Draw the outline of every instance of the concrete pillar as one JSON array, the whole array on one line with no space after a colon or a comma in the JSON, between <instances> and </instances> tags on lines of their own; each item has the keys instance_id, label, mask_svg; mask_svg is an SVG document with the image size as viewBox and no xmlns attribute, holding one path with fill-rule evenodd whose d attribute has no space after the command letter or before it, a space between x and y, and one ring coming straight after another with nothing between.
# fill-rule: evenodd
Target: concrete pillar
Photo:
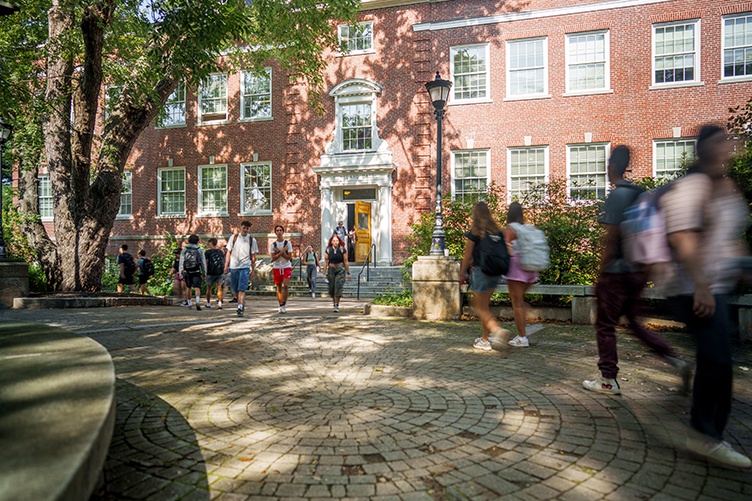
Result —
<instances>
[{"instance_id":1,"label":"concrete pillar","mask_svg":"<svg viewBox=\"0 0 752 501\"><path fill-rule=\"evenodd\" d=\"M591 296L587 296L583 297L579 296L574 296L572 300L572 323L577 324L594 325L596 318L596 311L597 301L595 297Z\"/></svg>"},{"instance_id":2,"label":"concrete pillar","mask_svg":"<svg viewBox=\"0 0 752 501\"><path fill-rule=\"evenodd\" d=\"M0 261L0 309L13 307L13 298L27 296L29 292L29 281L28 264L24 262L14 261Z\"/></svg>"},{"instance_id":3,"label":"concrete pillar","mask_svg":"<svg viewBox=\"0 0 752 501\"><path fill-rule=\"evenodd\" d=\"M460 263L454 257L432 256L420 256L412 267L413 314L415 318L429 320L458 320L461 316L461 299L459 283L459 277Z\"/></svg>"}]
</instances>

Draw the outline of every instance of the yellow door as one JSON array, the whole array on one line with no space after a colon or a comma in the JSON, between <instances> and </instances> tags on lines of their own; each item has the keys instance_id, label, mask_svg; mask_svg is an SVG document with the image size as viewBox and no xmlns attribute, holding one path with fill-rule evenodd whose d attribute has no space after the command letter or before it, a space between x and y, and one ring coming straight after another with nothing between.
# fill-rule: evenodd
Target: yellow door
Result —
<instances>
[{"instance_id":1,"label":"yellow door","mask_svg":"<svg viewBox=\"0 0 752 501\"><path fill-rule=\"evenodd\" d=\"M355 246L355 260L358 262L364 262L368 255L371 244L371 205L369 202L355 201L355 224L357 239ZM374 261L374 255L370 259Z\"/></svg>"}]
</instances>

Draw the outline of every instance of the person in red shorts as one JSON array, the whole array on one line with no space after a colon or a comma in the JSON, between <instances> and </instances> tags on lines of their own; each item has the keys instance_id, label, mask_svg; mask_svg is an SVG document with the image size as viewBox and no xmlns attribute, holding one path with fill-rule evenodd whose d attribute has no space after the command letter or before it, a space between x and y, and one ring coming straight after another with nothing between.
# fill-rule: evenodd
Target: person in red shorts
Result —
<instances>
[{"instance_id":1,"label":"person in red shorts","mask_svg":"<svg viewBox=\"0 0 752 501\"><path fill-rule=\"evenodd\" d=\"M273 276L276 289L279 306L279 313L286 313L286 304L289 293L289 284L292 274L292 245L289 241L284 239L284 227L280 225L276 225L274 231L276 235L276 239L270 243L269 251L271 256L273 268Z\"/></svg>"}]
</instances>

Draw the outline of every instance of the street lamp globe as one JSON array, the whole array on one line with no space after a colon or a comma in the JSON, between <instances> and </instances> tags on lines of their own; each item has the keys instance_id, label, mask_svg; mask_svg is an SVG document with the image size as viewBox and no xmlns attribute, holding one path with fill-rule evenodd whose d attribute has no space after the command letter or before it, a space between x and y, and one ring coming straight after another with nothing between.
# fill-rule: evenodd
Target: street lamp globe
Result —
<instances>
[{"instance_id":1,"label":"street lamp globe","mask_svg":"<svg viewBox=\"0 0 752 501\"><path fill-rule=\"evenodd\" d=\"M425 85L428 91L433 104L436 110L442 110L444 107L447 100L452 85L451 81L441 79L439 72L437 70L435 80L427 82Z\"/></svg>"}]
</instances>

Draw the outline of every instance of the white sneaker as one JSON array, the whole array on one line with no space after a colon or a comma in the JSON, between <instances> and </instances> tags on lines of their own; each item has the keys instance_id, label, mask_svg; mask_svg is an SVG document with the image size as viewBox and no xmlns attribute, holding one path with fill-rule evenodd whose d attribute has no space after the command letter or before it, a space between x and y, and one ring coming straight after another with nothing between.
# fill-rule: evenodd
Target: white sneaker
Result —
<instances>
[{"instance_id":1,"label":"white sneaker","mask_svg":"<svg viewBox=\"0 0 752 501\"><path fill-rule=\"evenodd\" d=\"M584 388L595 392L613 395L618 395L621 393L618 383L615 379L609 379L601 376L594 380L586 380L582 383Z\"/></svg>"},{"instance_id":2,"label":"white sneaker","mask_svg":"<svg viewBox=\"0 0 752 501\"><path fill-rule=\"evenodd\" d=\"M311 294L312 299L313 298L317 297L316 296L316 295L313 291Z\"/></svg>"},{"instance_id":3,"label":"white sneaker","mask_svg":"<svg viewBox=\"0 0 752 501\"><path fill-rule=\"evenodd\" d=\"M691 436L687 438L686 446L689 451L707 458L708 459L723 465L741 468L748 468L752 467L752 460L748 457L734 450L730 444L724 441L718 441L705 437L693 437Z\"/></svg>"},{"instance_id":4,"label":"white sneaker","mask_svg":"<svg viewBox=\"0 0 752 501\"><path fill-rule=\"evenodd\" d=\"M485 351L491 351L492 347L491 342L487 341L485 341L481 338L476 338L473 344L473 347Z\"/></svg>"},{"instance_id":5,"label":"white sneaker","mask_svg":"<svg viewBox=\"0 0 752 501\"><path fill-rule=\"evenodd\" d=\"M279 306L278 313L282 314L286 313L286 307L284 306Z\"/></svg>"},{"instance_id":6,"label":"white sneaker","mask_svg":"<svg viewBox=\"0 0 752 501\"><path fill-rule=\"evenodd\" d=\"M340 312L339 311L339 305L336 305L335 303L333 311L336 313Z\"/></svg>"},{"instance_id":7,"label":"white sneaker","mask_svg":"<svg viewBox=\"0 0 752 501\"><path fill-rule=\"evenodd\" d=\"M212 303L208 302L205 304L205 308L209 309L211 308L211 304Z\"/></svg>"},{"instance_id":8,"label":"white sneaker","mask_svg":"<svg viewBox=\"0 0 752 501\"><path fill-rule=\"evenodd\" d=\"M511 346L516 347L529 347L529 342L527 338L528 337L524 337L517 336L510 341L507 343Z\"/></svg>"},{"instance_id":9,"label":"white sneaker","mask_svg":"<svg viewBox=\"0 0 752 501\"><path fill-rule=\"evenodd\" d=\"M223 304L220 300L217 304L217 309L220 310L222 309Z\"/></svg>"}]
</instances>

